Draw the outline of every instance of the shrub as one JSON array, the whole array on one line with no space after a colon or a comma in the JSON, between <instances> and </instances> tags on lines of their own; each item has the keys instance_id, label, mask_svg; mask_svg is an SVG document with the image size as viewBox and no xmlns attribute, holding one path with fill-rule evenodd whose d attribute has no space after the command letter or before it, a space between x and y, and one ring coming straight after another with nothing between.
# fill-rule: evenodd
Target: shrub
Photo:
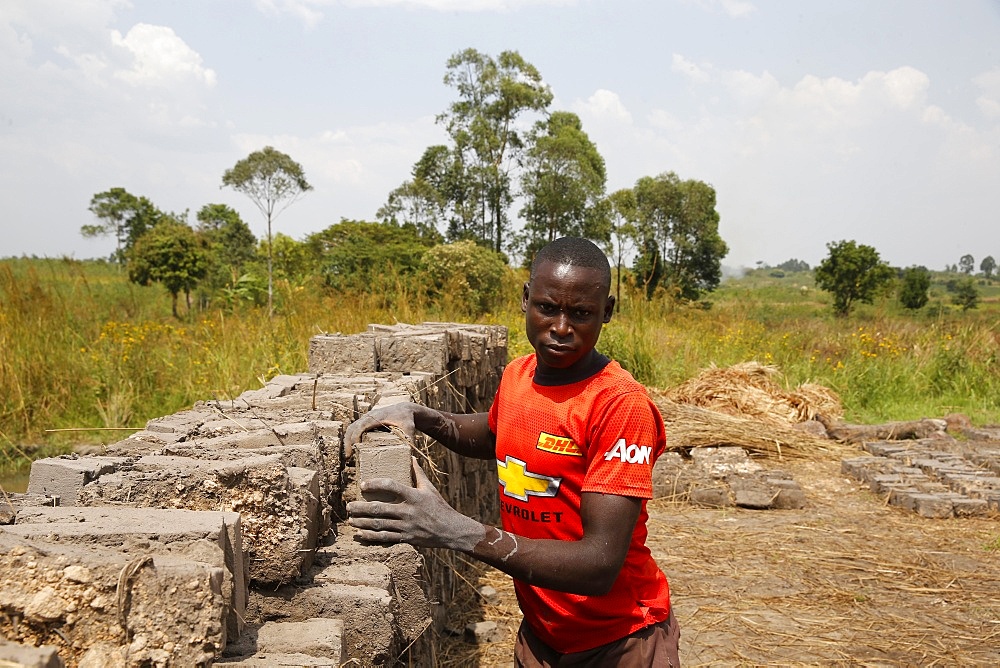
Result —
<instances>
[{"instance_id":1,"label":"shrub","mask_svg":"<svg viewBox=\"0 0 1000 668\"><path fill-rule=\"evenodd\" d=\"M502 257L493 251L467 240L430 248L424 254L422 260L428 280L427 293L433 298L455 306L461 311L473 316L493 311L504 300L503 289L505 276L509 269Z\"/></svg>"}]
</instances>

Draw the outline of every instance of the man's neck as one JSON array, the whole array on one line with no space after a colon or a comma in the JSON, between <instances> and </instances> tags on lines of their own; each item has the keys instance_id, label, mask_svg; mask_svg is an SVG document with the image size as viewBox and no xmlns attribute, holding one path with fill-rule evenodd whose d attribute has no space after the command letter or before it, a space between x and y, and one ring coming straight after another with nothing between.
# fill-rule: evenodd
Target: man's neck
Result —
<instances>
[{"instance_id":1,"label":"man's neck","mask_svg":"<svg viewBox=\"0 0 1000 668\"><path fill-rule=\"evenodd\" d=\"M555 386L566 385L582 381L599 373L612 360L593 349L588 356L569 368L563 369L557 369L538 363L534 375L533 382L542 386Z\"/></svg>"}]
</instances>

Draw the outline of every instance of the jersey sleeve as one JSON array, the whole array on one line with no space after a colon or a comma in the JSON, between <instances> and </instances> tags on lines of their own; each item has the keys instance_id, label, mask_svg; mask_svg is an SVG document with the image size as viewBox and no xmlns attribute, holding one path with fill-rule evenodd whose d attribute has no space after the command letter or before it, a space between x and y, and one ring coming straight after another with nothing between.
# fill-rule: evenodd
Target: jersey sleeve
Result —
<instances>
[{"instance_id":1,"label":"jersey sleeve","mask_svg":"<svg viewBox=\"0 0 1000 668\"><path fill-rule=\"evenodd\" d=\"M634 391L615 396L596 417L588 452L588 467L581 492L595 492L648 499L653 497L652 478L653 464L666 447L663 422L659 412L643 391Z\"/></svg>"}]
</instances>

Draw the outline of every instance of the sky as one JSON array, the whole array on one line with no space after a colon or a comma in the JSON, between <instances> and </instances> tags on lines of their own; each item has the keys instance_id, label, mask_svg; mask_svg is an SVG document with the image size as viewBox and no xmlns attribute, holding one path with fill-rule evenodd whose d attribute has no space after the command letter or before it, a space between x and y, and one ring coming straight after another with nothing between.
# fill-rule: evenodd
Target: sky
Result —
<instances>
[{"instance_id":1,"label":"sky","mask_svg":"<svg viewBox=\"0 0 1000 668\"><path fill-rule=\"evenodd\" d=\"M1000 258L1000 0L435 0L1 0L0 10L0 257L30 255L84 259L111 255L113 238L84 239L80 227L98 222L88 210L91 196L117 186L148 198L161 210L194 214L207 203L234 207L260 238L266 233L264 218L244 195L221 187L222 174L239 160L269 144L300 163L314 189L281 213L273 229L300 240L343 219L372 220L390 192L402 183L427 146L449 143L443 127L434 120L458 97L443 81L448 57L470 47L493 57L512 49L537 68L555 96L550 109L574 111L607 163L608 191L632 187L639 178L670 172L714 186L728 269L800 259L814 266L827 255L827 244L847 239L872 246L892 265L943 269L966 255Z\"/></svg>"}]
</instances>

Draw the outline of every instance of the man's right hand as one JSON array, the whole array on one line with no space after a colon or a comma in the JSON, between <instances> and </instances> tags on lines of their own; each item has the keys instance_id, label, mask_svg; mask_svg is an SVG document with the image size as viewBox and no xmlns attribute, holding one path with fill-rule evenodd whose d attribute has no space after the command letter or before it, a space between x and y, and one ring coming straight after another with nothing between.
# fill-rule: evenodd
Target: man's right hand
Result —
<instances>
[{"instance_id":1,"label":"man's right hand","mask_svg":"<svg viewBox=\"0 0 1000 668\"><path fill-rule=\"evenodd\" d=\"M375 409L361 416L347 428L344 438L345 457L351 457L354 448L361 440L364 432L395 427L401 430L412 446L414 442L416 430L414 419L415 412L423 408L417 404L411 403L399 403Z\"/></svg>"}]
</instances>

